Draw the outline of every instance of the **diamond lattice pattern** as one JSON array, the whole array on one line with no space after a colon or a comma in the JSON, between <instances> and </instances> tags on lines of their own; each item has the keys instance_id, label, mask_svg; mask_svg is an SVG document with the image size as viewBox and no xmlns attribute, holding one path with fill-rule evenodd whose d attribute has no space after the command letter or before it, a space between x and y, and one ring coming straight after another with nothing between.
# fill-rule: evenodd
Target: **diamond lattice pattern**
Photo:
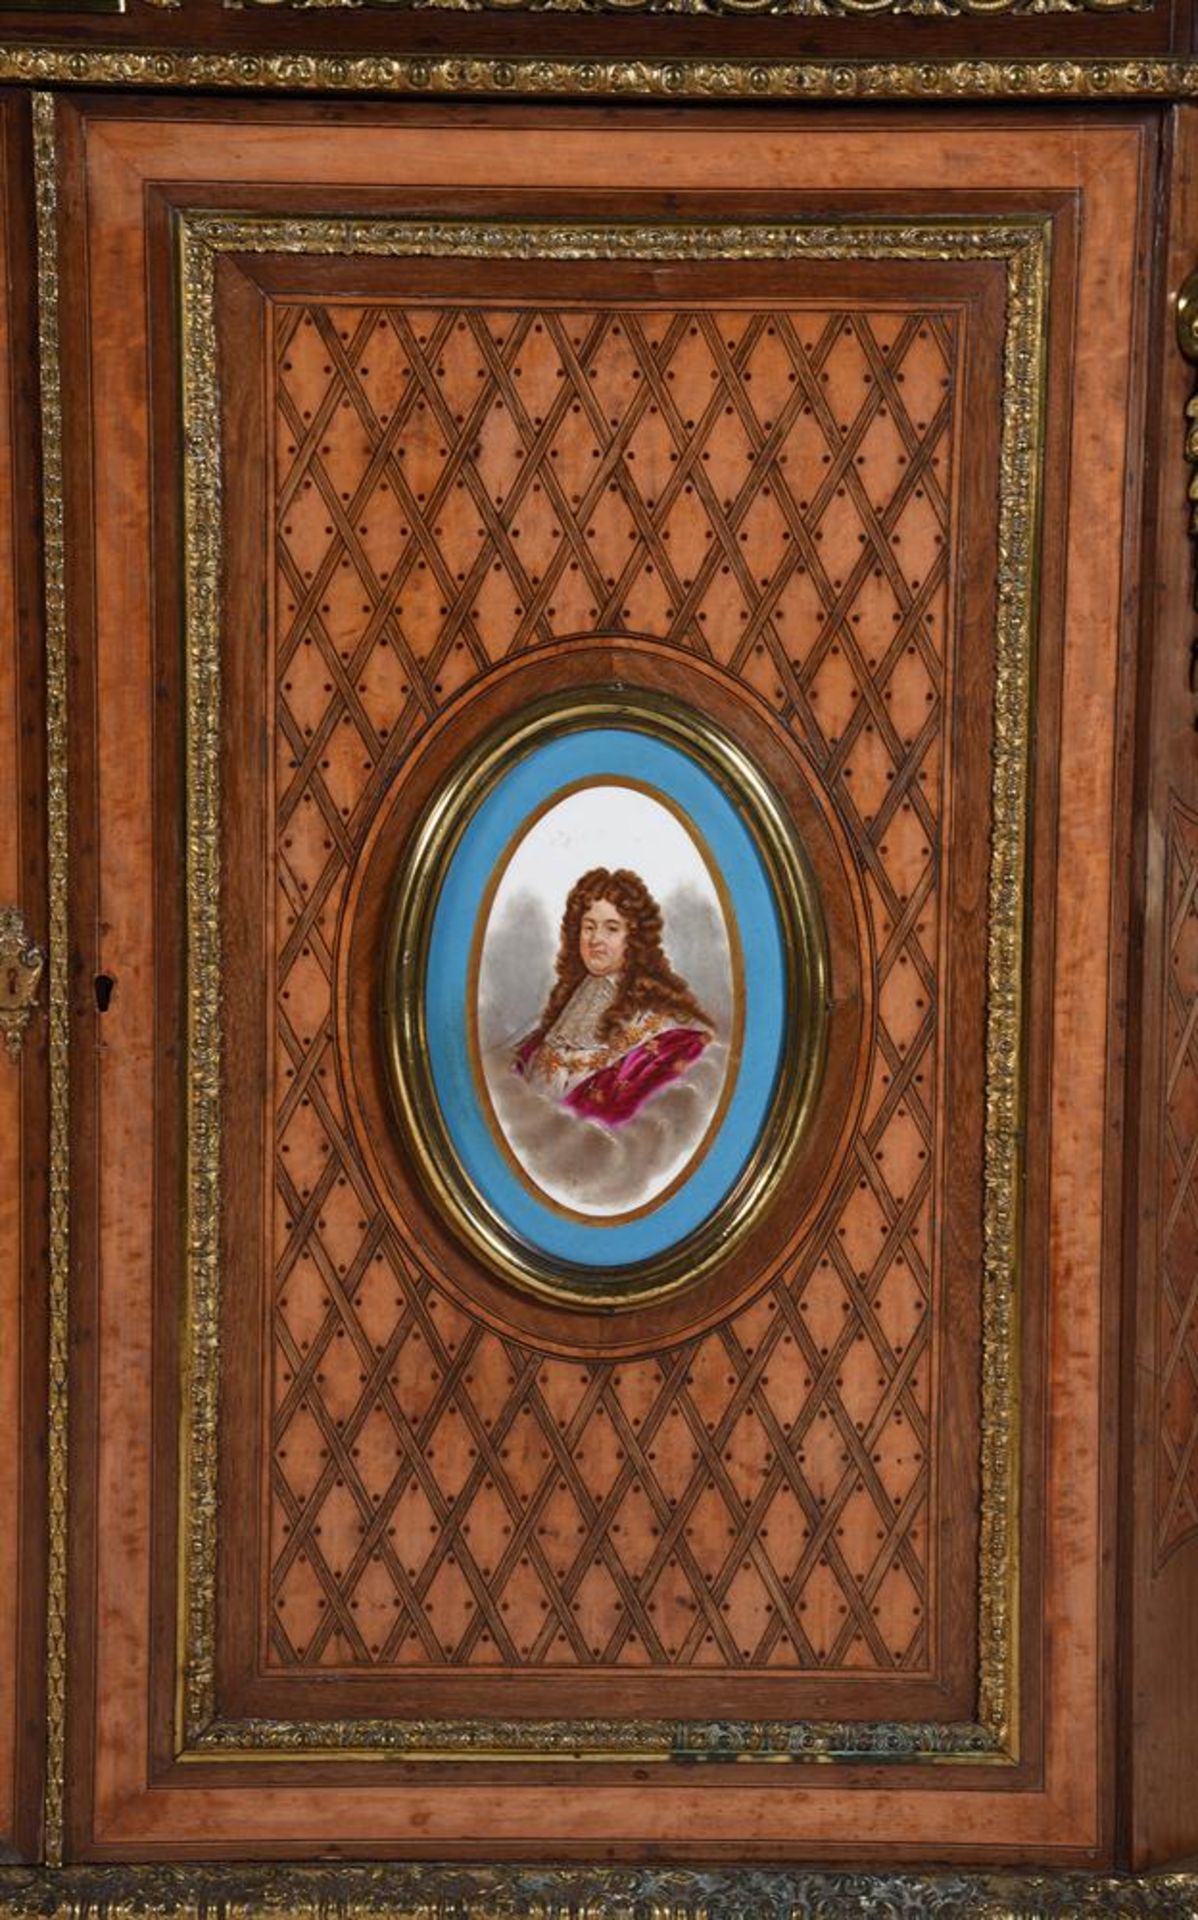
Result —
<instances>
[{"instance_id":1,"label":"diamond lattice pattern","mask_svg":"<svg viewBox=\"0 0 1198 1920\"><path fill-rule=\"evenodd\" d=\"M1167 952L1164 1021L1163 1137L1161 1144L1161 1248L1159 1265L1158 1360L1157 1550L1158 1561L1198 1531L1198 821L1175 801L1171 811L1166 875Z\"/></svg>"},{"instance_id":2,"label":"diamond lattice pattern","mask_svg":"<svg viewBox=\"0 0 1198 1920\"><path fill-rule=\"evenodd\" d=\"M276 1075L270 1662L275 1666L927 1670L930 1586L929 1456L935 1301L931 1221L952 424L959 317L913 311L420 308L388 303L275 307ZM855 836L873 917L879 1014L867 1113L822 1241L747 1311L657 1360L574 1363L495 1336L410 1262L353 1153L331 1053L332 933L354 854L411 740L448 699L499 660L592 628L655 635L744 681L807 743Z\"/></svg>"}]
</instances>

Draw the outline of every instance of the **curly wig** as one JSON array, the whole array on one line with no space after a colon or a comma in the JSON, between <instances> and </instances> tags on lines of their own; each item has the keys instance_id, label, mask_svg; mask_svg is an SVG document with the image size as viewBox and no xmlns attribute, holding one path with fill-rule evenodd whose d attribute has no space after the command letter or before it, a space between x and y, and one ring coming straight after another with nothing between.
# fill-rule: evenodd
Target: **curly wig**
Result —
<instances>
[{"instance_id":1,"label":"curly wig","mask_svg":"<svg viewBox=\"0 0 1198 1920\"><path fill-rule=\"evenodd\" d=\"M698 1003L685 981L671 969L662 946L663 919L660 907L638 874L626 869L610 870L600 867L583 874L570 891L561 923L555 982L541 1017L541 1032L548 1032L587 973L580 951L581 923L586 910L602 899L614 906L628 926L625 960L617 994L603 1018L599 1032L604 1042L611 1042L630 1018L649 1009L676 1018L678 1026L700 1026L714 1031L714 1022Z\"/></svg>"}]
</instances>

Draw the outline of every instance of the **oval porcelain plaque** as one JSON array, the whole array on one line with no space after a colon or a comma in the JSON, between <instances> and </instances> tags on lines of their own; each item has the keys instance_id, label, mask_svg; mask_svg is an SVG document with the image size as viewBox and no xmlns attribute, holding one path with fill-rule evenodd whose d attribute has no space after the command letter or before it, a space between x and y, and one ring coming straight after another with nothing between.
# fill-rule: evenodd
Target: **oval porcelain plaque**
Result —
<instances>
[{"instance_id":1,"label":"oval porcelain plaque","mask_svg":"<svg viewBox=\"0 0 1198 1920\"><path fill-rule=\"evenodd\" d=\"M410 1145L449 1221L506 1277L563 1300L621 1303L686 1284L744 1229L802 1131L822 1058L824 991L820 916L805 865L765 784L738 748L699 716L651 697L600 692L548 704L499 732L454 772L423 820L398 883L383 993L397 1106Z\"/></svg>"}]
</instances>

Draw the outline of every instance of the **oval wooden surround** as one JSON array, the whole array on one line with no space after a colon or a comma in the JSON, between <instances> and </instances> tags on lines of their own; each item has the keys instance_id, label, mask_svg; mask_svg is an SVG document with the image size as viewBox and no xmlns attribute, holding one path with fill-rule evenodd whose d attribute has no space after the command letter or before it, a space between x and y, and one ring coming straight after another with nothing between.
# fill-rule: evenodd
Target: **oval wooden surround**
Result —
<instances>
[{"instance_id":1,"label":"oval wooden surround","mask_svg":"<svg viewBox=\"0 0 1198 1920\"><path fill-rule=\"evenodd\" d=\"M865 1089L873 994L869 920L859 874L832 802L798 743L765 706L720 670L646 637L586 635L497 670L446 709L405 761L363 845L337 930L336 1017L338 1068L351 1125L384 1204L413 1259L431 1264L451 1291L495 1327L562 1353L630 1353L677 1342L739 1306L790 1261L817 1220L856 1123ZM752 756L773 785L811 864L824 913L829 973L826 1062L809 1125L792 1153L770 1204L726 1257L672 1296L622 1311L617 1303L590 1309L528 1297L492 1272L462 1246L427 1193L395 1120L382 1050L380 972L394 882L423 811L453 765L499 723L544 694L601 685L651 688L708 713Z\"/></svg>"}]
</instances>

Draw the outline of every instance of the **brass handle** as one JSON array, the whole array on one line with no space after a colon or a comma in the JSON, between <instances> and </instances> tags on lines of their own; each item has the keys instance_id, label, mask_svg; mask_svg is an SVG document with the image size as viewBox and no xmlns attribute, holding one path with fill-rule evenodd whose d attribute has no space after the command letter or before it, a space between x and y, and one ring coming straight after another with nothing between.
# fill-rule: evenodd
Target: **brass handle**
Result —
<instances>
[{"instance_id":1,"label":"brass handle","mask_svg":"<svg viewBox=\"0 0 1198 1920\"><path fill-rule=\"evenodd\" d=\"M1176 317L1178 345L1184 357L1193 363L1198 363L1198 269L1189 275L1180 287L1177 298Z\"/></svg>"},{"instance_id":2,"label":"brass handle","mask_svg":"<svg viewBox=\"0 0 1198 1920\"><path fill-rule=\"evenodd\" d=\"M44 952L29 936L20 909L13 906L0 907L0 1028L9 1057L16 1062L20 1056L24 1033L37 997L38 988L45 962Z\"/></svg>"}]
</instances>

